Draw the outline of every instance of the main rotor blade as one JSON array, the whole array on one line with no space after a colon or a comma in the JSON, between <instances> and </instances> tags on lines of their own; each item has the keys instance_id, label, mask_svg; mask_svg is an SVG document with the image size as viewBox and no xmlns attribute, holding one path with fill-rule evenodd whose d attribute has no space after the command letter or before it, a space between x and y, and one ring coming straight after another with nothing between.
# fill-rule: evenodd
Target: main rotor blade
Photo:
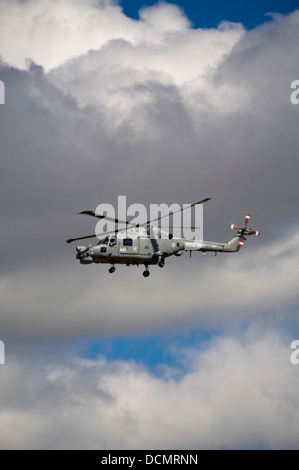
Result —
<instances>
[{"instance_id":1,"label":"main rotor blade","mask_svg":"<svg viewBox=\"0 0 299 470\"><path fill-rule=\"evenodd\" d=\"M78 214L84 214L101 219L106 219L107 221L111 221L116 223L119 224L134 225L129 223L131 222L126 221L123 221L116 218L112 218L104 215L96 215L94 211L83 211Z\"/></svg>"},{"instance_id":2,"label":"main rotor blade","mask_svg":"<svg viewBox=\"0 0 299 470\"><path fill-rule=\"evenodd\" d=\"M164 227L162 226L159 228L164 229L190 229L192 230L199 229L202 227L198 227L192 226L193 227L178 226L174 227L170 225L169 227Z\"/></svg>"},{"instance_id":3,"label":"main rotor blade","mask_svg":"<svg viewBox=\"0 0 299 470\"><path fill-rule=\"evenodd\" d=\"M118 233L118 230L115 230L111 231L98 234L92 234L94 235L85 236L76 238L72 238L65 241L68 243L71 243L75 241L91 238L100 237L102 237L112 233Z\"/></svg>"},{"instance_id":4,"label":"main rotor blade","mask_svg":"<svg viewBox=\"0 0 299 470\"><path fill-rule=\"evenodd\" d=\"M75 241L80 240L91 238L93 238L97 236L94 234L92 235L82 237L74 238L73 238L66 240L67 243L71 243Z\"/></svg>"},{"instance_id":5,"label":"main rotor blade","mask_svg":"<svg viewBox=\"0 0 299 470\"><path fill-rule=\"evenodd\" d=\"M198 202L192 204L179 210L172 212L171 211L171 215L181 212L187 209L196 206L194 205L202 204L212 199L210 198L206 198ZM169 214L162 216L161 216L155 219L146 222L148 223L142 225L147 225L153 222L154 222L158 221L165 217L168 217L169 215Z\"/></svg>"}]
</instances>

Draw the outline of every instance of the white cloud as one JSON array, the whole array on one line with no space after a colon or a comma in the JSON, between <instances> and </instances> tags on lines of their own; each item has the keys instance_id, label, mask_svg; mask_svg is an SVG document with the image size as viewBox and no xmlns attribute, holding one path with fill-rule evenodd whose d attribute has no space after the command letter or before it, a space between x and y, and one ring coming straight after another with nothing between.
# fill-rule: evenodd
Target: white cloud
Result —
<instances>
[{"instance_id":1,"label":"white cloud","mask_svg":"<svg viewBox=\"0 0 299 470\"><path fill-rule=\"evenodd\" d=\"M36 362L32 363L7 364L1 371L1 387L0 440L2 448L35 448L146 449L252 448L257 445L266 448L294 448L298 447L299 429L298 409L296 405L299 375L296 366L291 365L289 343L274 334L262 335L252 332L237 339L231 337L214 339L205 351L177 351L178 356L186 356L188 370L180 380L158 378L133 362L107 362L104 358L94 361L64 358L61 364L53 363L45 367Z\"/></svg>"},{"instance_id":2,"label":"white cloud","mask_svg":"<svg viewBox=\"0 0 299 470\"><path fill-rule=\"evenodd\" d=\"M183 11L177 5L160 2L162 3L156 4L152 7L144 7L139 11L140 19L147 23L155 32L160 33L168 32L181 31L187 30L190 26L190 22L184 14Z\"/></svg>"},{"instance_id":3,"label":"white cloud","mask_svg":"<svg viewBox=\"0 0 299 470\"><path fill-rule=\"evenodd\" d=\"M196 107L198 96L204 94L213 95L214 89L209 82L211 74L216 70L233 48L243 34L242 28L238 25L232 25L228 28L215 30L188 30L165 37L163 45L158 45L153 41L137 44L127 41L123 38L110 42L99 50L90 52L85 55L71 61L52 71L50 78L55 85L67 92L71 92L76 98L81 106L88 105L96 105L104 109L110 126L123 121L133 119L135 127L144 114L141 110L148 105L152 107L155 95L160 93L162 88L177 87L177 92L182 98L186 106ZM138 115L138 121L134 119L134 115ZM137 128L139 133L144 131Z\"/></svg>"},{"instance_id":4,"label":"white cloud","mask_svg":"<svg viewBox=\"0 0 299 470\"><path fill-rule=\"evenodd\" d=\"M0 52L6 62L23 69L28 58L40 65L47 71L61 66L51 74L55 85L74 95L81 105L94 104L107 108L107 115L110 115L109 125L120 120L121 113L127 118L129 112L148 102L152 94L150 89L141 93L135 88L139 83L155 82L165 85L188 86L181 90L186 101L190 95L206 92L209 87L207 76L216 69L245 33L241 25L226 22L219 25L218 29L192 29L188 20L181 9L174 4L160 3L141 10L139 22L128 18L114 2L105 2L105 7L99 7L94 0L61 0L53 3L48 0L29 0L25 2L14 1L4 1L2 8L2 27L0 33ZM11 41L11 31L15 32Z\"/></svg>"},{"instance_id":5,"label":"white cloud","mask_svg":"<svg viewBox=\"0 0 299 470\"><path fill-rule=\"evenodd\" d=\"M166 33L184 31L189 28L189 22L180 9L176 5L161 4L152 8L142 10L141 21L135 21L125 16L120 7L113 0L108 0L100 2L93 0L58 0L54 2L47 0L28 0L24 2L19 0L1 0L1 25L0 40L2 57L12 65L23 68L25 59L30 58L47 69L53 68L67 60L85 53L92 49L98 49L111 40L121 38L136 44L148 40L159 45ZM14 32L13 41L10 35Z\"/></svg>"}]
</instances>

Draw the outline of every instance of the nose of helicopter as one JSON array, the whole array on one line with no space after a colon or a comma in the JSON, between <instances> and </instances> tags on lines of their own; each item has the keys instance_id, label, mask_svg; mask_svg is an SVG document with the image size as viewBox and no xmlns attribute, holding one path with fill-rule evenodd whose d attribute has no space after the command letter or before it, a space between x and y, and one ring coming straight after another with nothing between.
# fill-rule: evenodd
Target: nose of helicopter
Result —
<instances>
[{"instance_id":1,"label":"nose of helicopter","mask_svg":"<svg viewBox=\"0 0 299 470\"><path fill-rule=\"evenodd\" d=\"M81 246L77 246L76 249L76 259L79 259L81 264L89 264L93 263L93 259L91 256L88 248Z\"/></svg>"}]
</instances>

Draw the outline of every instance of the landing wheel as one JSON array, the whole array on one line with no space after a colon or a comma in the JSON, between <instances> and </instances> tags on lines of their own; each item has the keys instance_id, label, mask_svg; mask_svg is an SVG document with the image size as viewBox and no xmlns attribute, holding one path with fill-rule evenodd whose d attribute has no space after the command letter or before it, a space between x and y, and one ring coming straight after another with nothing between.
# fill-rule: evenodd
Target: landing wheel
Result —
<instances>
[{"instance_id":1,"label":"landing wheel","mask_svg":"<svg viewBox=\"0 0 299 470\"><path fill-rule=\"evenodd\" d=\"M145 277L149 277L150 273L148 270L146 270L143 272L143 276Z\"/></svg>"},{"instance_id":2,"label":"landing wheel","mask_svg":"<svg viewBox=\"0 0 299 470\"><path fill-rule=\"evenodd\" d=\"M165 264L164 261L160 261L158 264L159 267L162 268L163 268Z\"/></svg>"},{"instance_id":3,"label":"landing wheel","mask_svg":"<svg viewBox=\"0 0 299 470\"><path fill-rule=\"evenodd\" d=\"M115 272L115 267L111 267L109 270L109 274L110 272L111 274Z\"/></svg>"}]
</instances>

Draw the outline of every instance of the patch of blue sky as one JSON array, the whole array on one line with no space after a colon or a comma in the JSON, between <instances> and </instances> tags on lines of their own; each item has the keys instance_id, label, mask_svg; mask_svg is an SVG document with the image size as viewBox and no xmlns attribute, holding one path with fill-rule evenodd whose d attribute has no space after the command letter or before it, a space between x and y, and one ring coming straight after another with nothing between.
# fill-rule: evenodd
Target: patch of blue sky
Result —
<instances>
[{"instance_id":1,"label":"patch of blue sky","mask_svg":"<svg viewBox=\"0 0 299 470\"><path fill-rule=\"evenodd\" d=\"M294 308L293 317L289 317L288 319L284 321L284 330L286 335L291 341L295 340L299 340L299 318L298 305ZM297 314L297 319L296 317Z\"/></svg>"},{"instance_id":2,"label":"patch of blue sky","mask_svg":"<svg viewBox=\"0 0 299 470\"><path fill-rule=\"evenodd\" d=\"M101 356L108 361L133 361L137 364L147 369L151 373L156 376L161 376L170 375L174 378L178 378L190 369L190 364L186 356L185 351L190 350L194 350L198 351L208 349L212 340L220 335L217 329L204 330L200 329L192 329L178 332L171 330L144 335L132 336L121 336L102 339L89 339L88 341L71 343L65 348L65 352L69 352L78 355L83 358L95 360Z\"/></svg>"},{"instance_id":3,"label":"patch of blue sky","mask_svg":"<svg viewBox=\"0 0 299 470\"><path fill-rule=\"evenodd\" d=\"M271 18L265 15L272 12L276 13L287 14L293 11L299 7L297 0L288 0L284 1L278 0L231 0L228 2L221 0L178 0L166 2L175 4L181 7L195 28L215 28L221 21L225 20L238 23L242 23L246 29L252 29L258 25L270 20ZM156 0L118 0L125 14L130 17L135 19L139 18L138 12L144 6L150 6L159 2Z\"/></svg>"}]
</instances>

